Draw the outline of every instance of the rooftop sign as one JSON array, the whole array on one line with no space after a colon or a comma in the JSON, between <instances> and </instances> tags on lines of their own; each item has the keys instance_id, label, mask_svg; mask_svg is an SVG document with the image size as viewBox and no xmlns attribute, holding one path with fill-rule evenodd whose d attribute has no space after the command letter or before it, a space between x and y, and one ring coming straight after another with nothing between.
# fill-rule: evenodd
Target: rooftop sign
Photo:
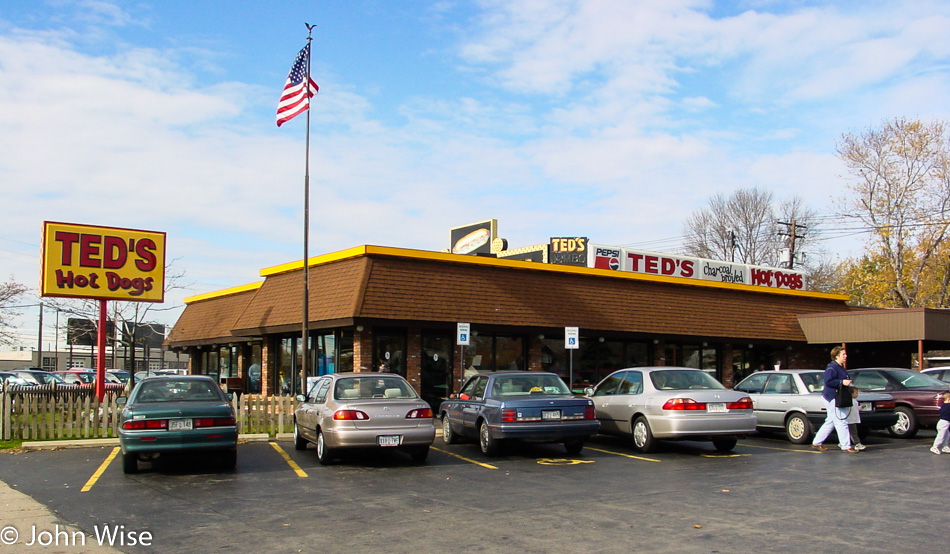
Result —
<instances>
[{"instance_id":1,"label":"rooftop sign","mask_svg":"<svg viewBox=\"0 0 950 554\"><path fill-rule=\"evenodd\" d=\"M689 257L617 247L588 244L588 267L595 268L709 281L795 290L804 289L804 273L795 270L774 268L708 259Z\"/></svg>"},{"instance_id":2,"label":"rooftop sign","mask_svg":"<svg viewBox=\"0 0 950 554\"><path fill-rule=\"evenodd\" d=\"M42 247L41 296L50 296L150 302L164 302L165 278L165 233L158 232L53 222L44 222Z\"/></svg>"}]
</instances>

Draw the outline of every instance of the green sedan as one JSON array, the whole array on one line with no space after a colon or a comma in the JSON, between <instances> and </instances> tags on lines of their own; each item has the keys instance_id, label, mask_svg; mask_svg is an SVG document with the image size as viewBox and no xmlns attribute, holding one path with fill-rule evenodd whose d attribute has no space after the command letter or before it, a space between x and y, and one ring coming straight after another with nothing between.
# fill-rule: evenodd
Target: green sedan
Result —
<instances>
[{"instance_id":1,"label":"green sedan","mask_svg":"<svg viewBox=\"0 0 950 554\"><path fill-rule=\"evenodd\" d=\"M139 382L128 397L118 397L117 402L122 408L119 434L124 473L137 473L139 460L150 461L164 454L197 452L210 452L220 455L225 469L234 469L237 460L236 445L238 436L234 411L228 397L214 380L206 376L167 376L146 378Z\"/></svg>"}]
</instances>

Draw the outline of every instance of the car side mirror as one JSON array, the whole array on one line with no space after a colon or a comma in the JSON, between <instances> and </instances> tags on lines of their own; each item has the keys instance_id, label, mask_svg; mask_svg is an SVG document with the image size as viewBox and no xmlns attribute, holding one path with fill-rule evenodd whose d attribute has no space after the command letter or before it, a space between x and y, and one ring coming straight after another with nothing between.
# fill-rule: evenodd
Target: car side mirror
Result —
<instances>
[{"instance_id":1,"label":"car side mirror","mask_svg":"<svg viewBox=\"0 0 950 554\"><path fill-rule=\"evenodd\" d=\"M301 402L305 402L307 399L307 397L306 396L302 394L299 394L295 397L297 401Z\"/></svg>"},{"instance_id":2,"label":"car side mirror","mask_svg":"<svg viewBox=\"0 0 950 554\"><path fill-rule=\"evenodd\" d=\"M592 387L585 387L583 391L585 396L593 396L594 392L594 388Z\"/></svg>"},{"instance_id":3,"label":"car side mirror","mask_svg":"<svg viewBox=\"0 0 950 554\"><path fill-rule=\"evenodd\" d=\"M116 404L120 406L126 405L127 401L127 397L123 396L120 396L115 399Z\"/></svg>"}]
</instances>

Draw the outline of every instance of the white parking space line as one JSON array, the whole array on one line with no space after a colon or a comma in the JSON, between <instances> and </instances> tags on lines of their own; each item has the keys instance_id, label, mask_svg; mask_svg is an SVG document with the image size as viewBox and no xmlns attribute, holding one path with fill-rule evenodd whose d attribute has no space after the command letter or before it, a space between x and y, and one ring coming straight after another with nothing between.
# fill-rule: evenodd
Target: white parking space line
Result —
<instances>
[{"instance_id":1,"label":"white parking space line","mask_svg":"<svg viewBox=\"0 0 950 554\"><path fill-rule=\"evenodd\" d=\"M273 442L268 443L283 457L286 462L294 471L298 476L304 478L308 477L308 474L297 464L291 458L277 443Z\"/></svg>"}]
</instances>

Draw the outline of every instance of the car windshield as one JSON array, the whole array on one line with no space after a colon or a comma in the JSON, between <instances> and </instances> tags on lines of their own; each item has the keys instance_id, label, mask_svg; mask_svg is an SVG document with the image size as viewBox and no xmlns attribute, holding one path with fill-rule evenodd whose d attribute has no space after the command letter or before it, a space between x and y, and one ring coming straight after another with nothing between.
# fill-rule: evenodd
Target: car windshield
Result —
<instances>
[{"instance_id":1,"label":"car windshield","mask_svg":"<svg viewBox=\"0 0 950 554\"><path fill-rule=\"evenodd\" d=\"M893 370L888 372L891 377L903 386L907 388L947 388L947 384L931 376L923 374L910 370Z\"/></svg>"},{"instance_id":2,"label":"car windshield","mask_svg":"<svg viewBox=\"0 0 950 554\"><path fill-rule=\"evenodd\" d=\"M656 389L661 390L711 389L724 389L725 387L708 374L700 370L682 369L684 370L660 370L651 372L650 377Z\"/></svg>"},{"instance_id":3,"label":"car windshield","mask_svg":"<svg viewBox=\"0 0 950 554\"><path fill-rule=\"evenodd\" d=\"M121 382L126 383L129 379L129 373L125 372L106 372L110 375L111 375L117 379Z\"/></svg>"},{"instance_id":4,"label":"car windshield","mask_svg":"<svg viewBox=\"0 0 950 554\"><path fill-rule=\"evenodd\" d=\"M564 395L571 394L566 384L556 375L528 375L521 374L517 375L497 377L492 385L491 396L496 397L502 397L522 395Z\"/></svg>"},{"instance_id":5,"label":"car windshield","mask_svg":"<svg viewBox=\"0 0 950 554\"><path fill-rule=\"evenodd\" d=\"M370 377L356 377L339 379L334 388L334 398L338 400L353 400L379 398L402 399L413 399L418 397L415 392L405 380L395 376L377 376Z\"/></svg>"},{"instance_id":6,"label":"car windshield","mask_svg":"<svg viewBox=\"0 0 950 554\"><path fill-rule=\"evenodd\" d=\"M80 372L78 373L72 373L83 383L93 383L95 380L95 373L87 372Z\"/></svg>"},{"instance_id":7,"label":"car windshield","mask_svg":"<svg viewBox=\"0 0 950 554\"><path fill-rule=\"evenodd\" d=\"M52 383L63 384L66 382L58 376L54 375L50 373L40 372L30 372L19 375L26 380L28 375L33 377L38 383L43 384L50 384Z\"/></svg>"},{"instance_id":8,"label":"car windshield","mask_svg":"<svg viewBox=\"0 0 950 554\"><path fill-rule=\"evenodd\" d=\"M221 395L212 381L202 380L156 379L149 379L141 382L139 391L135 400L139 402L168 402L222 400Z\"/></svg>"}]
</instances>

